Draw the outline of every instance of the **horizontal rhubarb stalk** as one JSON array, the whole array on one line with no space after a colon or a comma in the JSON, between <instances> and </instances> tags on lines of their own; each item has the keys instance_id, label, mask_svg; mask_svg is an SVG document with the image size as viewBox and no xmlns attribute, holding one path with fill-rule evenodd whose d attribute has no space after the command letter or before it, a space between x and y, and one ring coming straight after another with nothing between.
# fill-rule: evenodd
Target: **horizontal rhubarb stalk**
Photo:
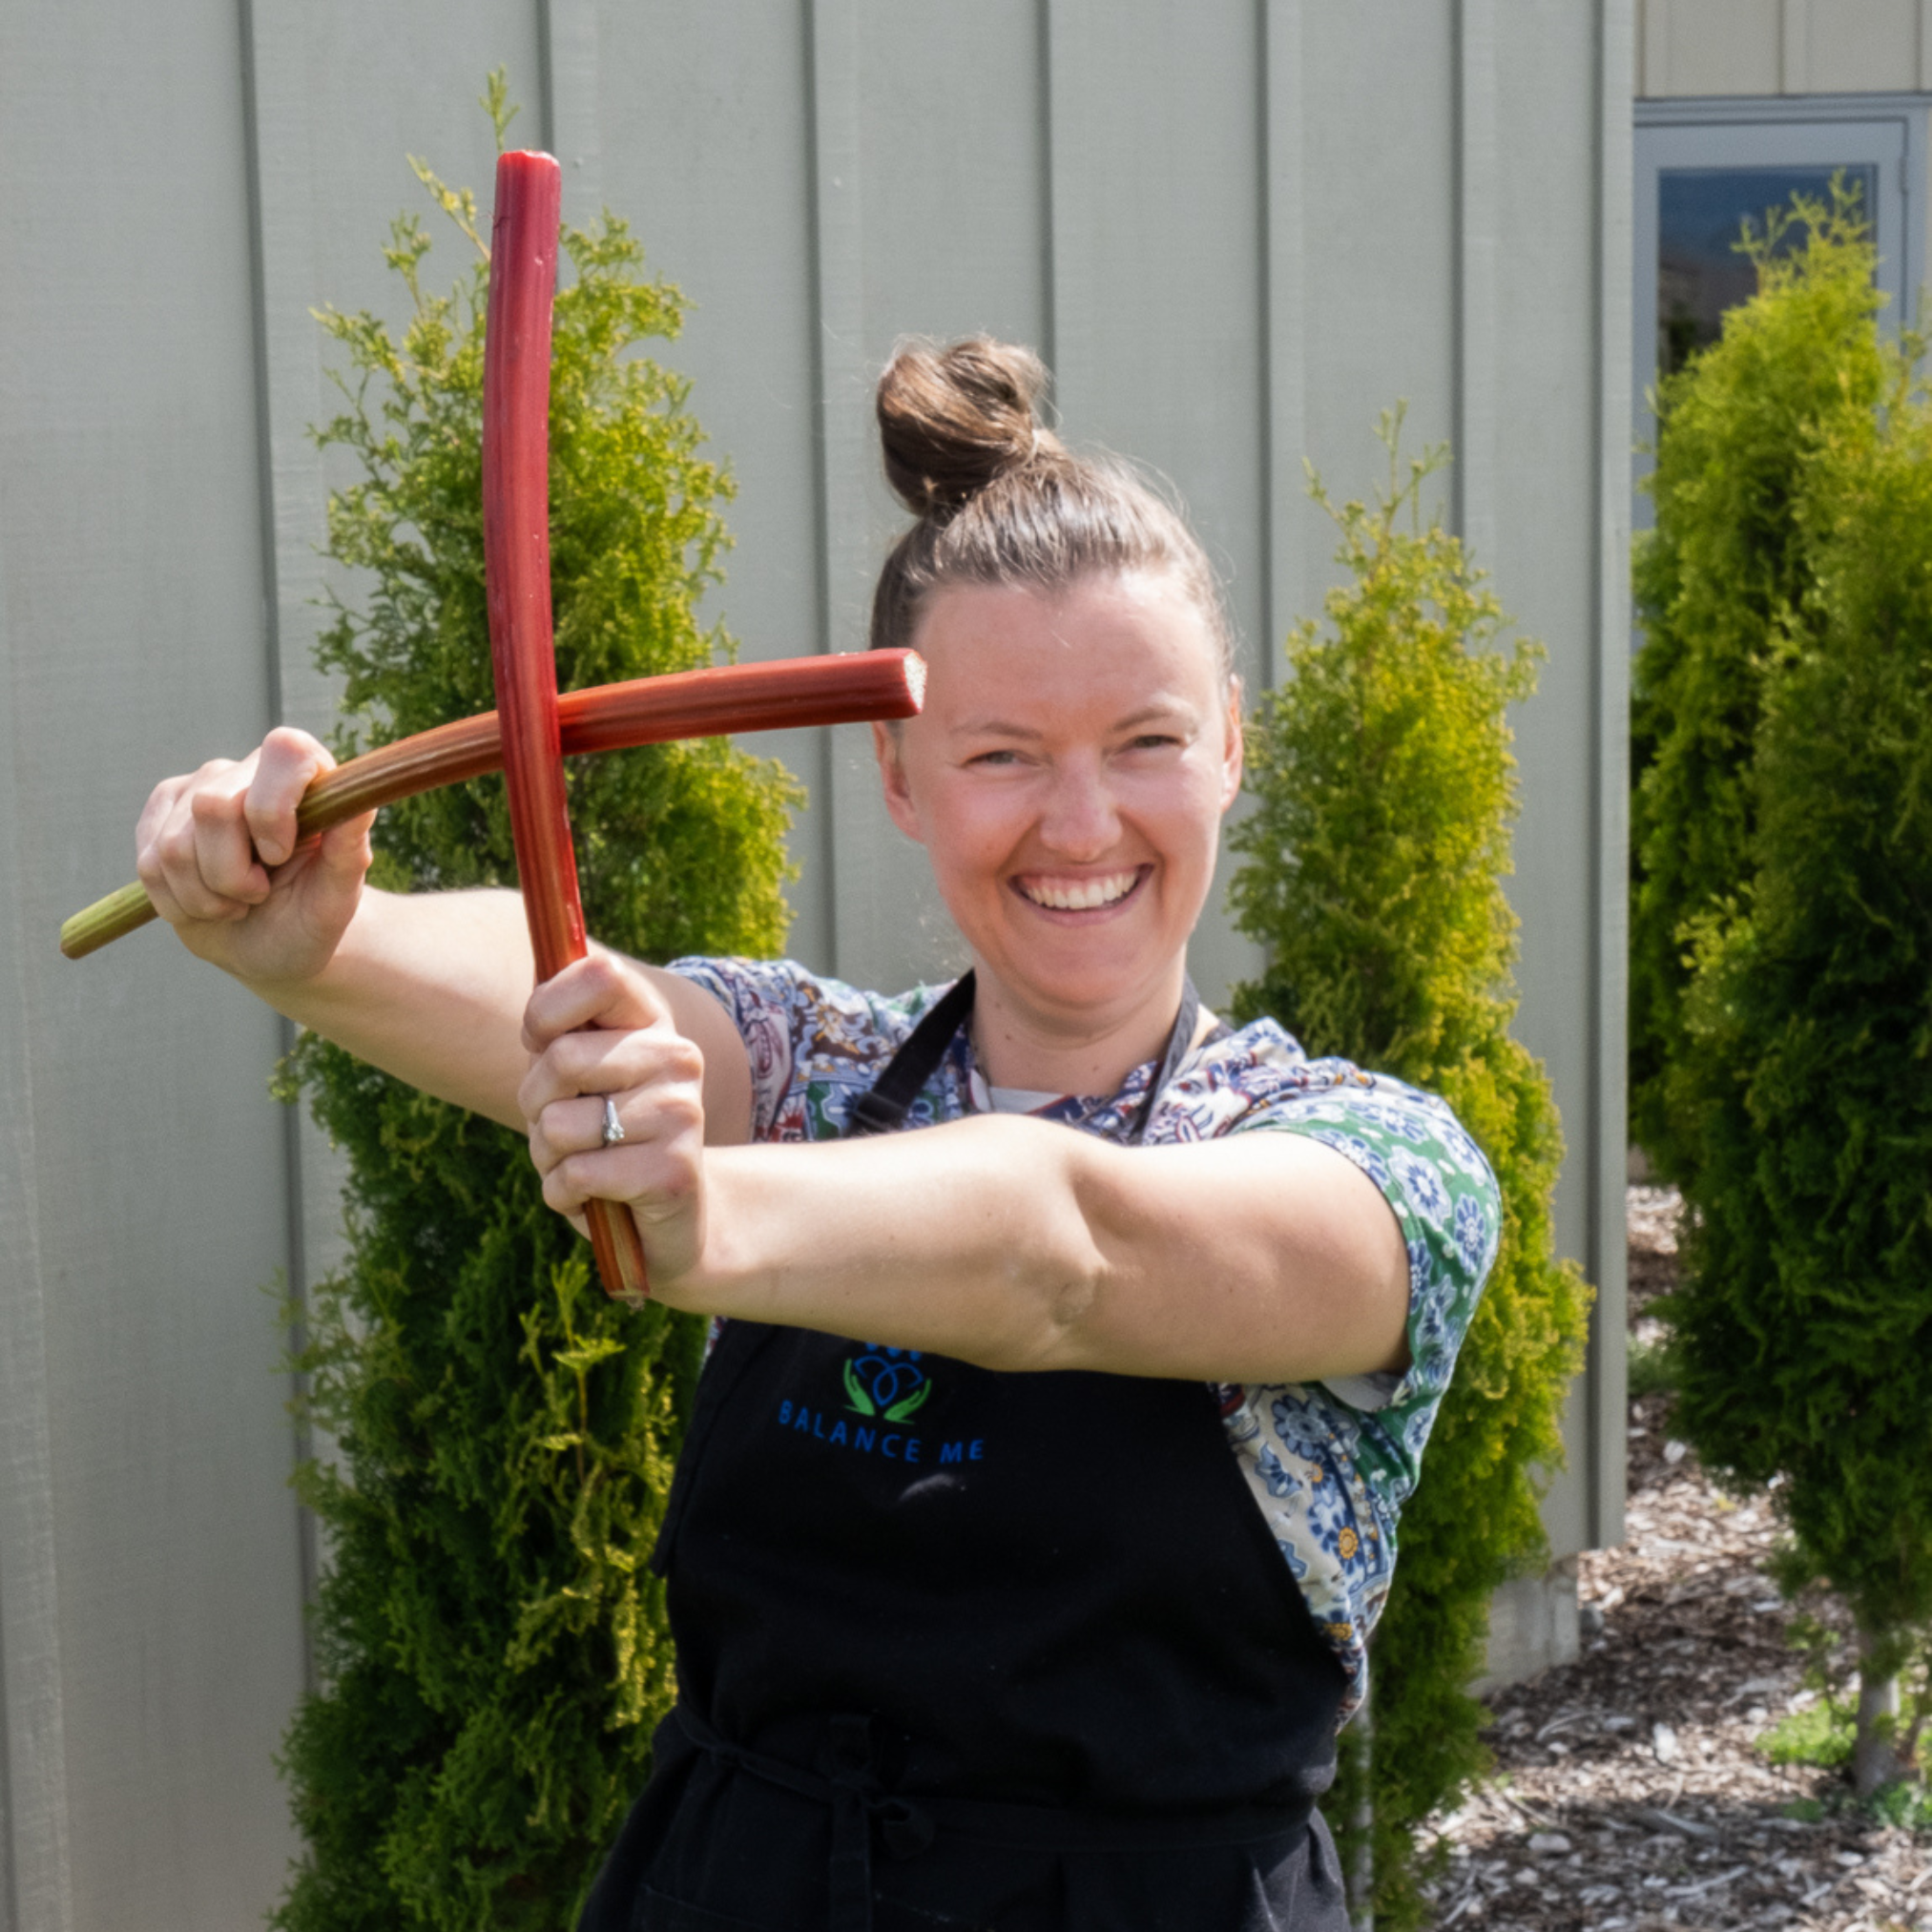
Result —
<instances>
[{"instance_id":1,"label":"horizontal rhubarb stalk","mask_svg":"<svg viewBox=\"0 0 1932 1932\"><path fill-rule=\"evenodd\" d=\"M918 713L924 690L924 664L911 651L883 651L728 666L644 678L560 694L558 701L562 752L569 757L687 738L905 717ZM298 809L298 835L304 841L368 810L501 769L502 747L498 715L491 711L390 743L324 773L310 784ZM144 887L136 882L72 916L61 927L60 949L70 959L84 958L156 917Z\"/></svg>"}]
</instances>

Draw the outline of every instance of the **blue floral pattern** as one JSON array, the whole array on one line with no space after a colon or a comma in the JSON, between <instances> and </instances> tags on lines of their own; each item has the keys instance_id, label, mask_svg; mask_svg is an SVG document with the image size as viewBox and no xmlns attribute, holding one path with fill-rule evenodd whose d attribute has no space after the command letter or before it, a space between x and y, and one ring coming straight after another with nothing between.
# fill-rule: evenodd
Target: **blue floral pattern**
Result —
<instances>
[{"instance_id":1,"label":"blue floral pattern","mask_svg":"<svg viewBox=\"0 0 1932 1932\"><path fill-rule=\"evenodd\" d=\"M1341 1383L1222 1385L1215 1390L1231 1448L1314 1618L1350 1676L1342 1721L1358 1708L1367 1681L1366 1643L1386 1600L1397 1554L1399 1519L1501 1235L1500 1198L1487 1162L1444 1102L1339 1059L1309 1060L1293 1038L1269 1020L1212 1038L1190 1055L1153 1112L1147 1144L1200 1140L1258 1130L1301 1132L1340 1152L1381 1189L1401 1224L1410 1262L1409 1369L1399 1378L1356 1378ZM813 975L794 963L685 958L672 967L714 994L733 1016L751 1054L755 1139L782 1142L833 1138L842 1131L849 1111L945 987L886 997ZM1039 1116L1111 1135L1125 1131L1156 1069L1147 1064L1110 1097L1069 1096L1039 1110ZM909 1127L949 1120L972 1111L970 1047L962 1034L910 1111ZM908 1399L917 1361L883 1350L851 1364L865 1400Z\"/></svg>"}]
</instances>

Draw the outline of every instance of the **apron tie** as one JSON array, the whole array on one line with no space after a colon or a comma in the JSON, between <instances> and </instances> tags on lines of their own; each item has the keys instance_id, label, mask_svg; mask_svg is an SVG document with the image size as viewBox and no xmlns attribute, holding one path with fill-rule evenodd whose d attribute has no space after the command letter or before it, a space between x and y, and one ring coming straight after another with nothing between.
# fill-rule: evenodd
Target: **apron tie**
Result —
<instances>
[{"instance_id":1,"label":"apron tie","mask_svg":"<svg viewBox=\"0 0 1932 1932\"><path fill-rule=\"evenodd\" d=\"M840 1714L830 1720L828 1740L820 1756L824 1775L811 1774L784 1761L728 1742L682 1701L673 1714L688 1739L706 1755L796 1794L832 1807L828 1932L872 1932L872 1828L876 1819L886 1849L897 1859L911 1858L930 1847L936 1834L935 1819L916 1803L887 1790L879 1776L870 1717Z\"/></svg>"}]
</instances>

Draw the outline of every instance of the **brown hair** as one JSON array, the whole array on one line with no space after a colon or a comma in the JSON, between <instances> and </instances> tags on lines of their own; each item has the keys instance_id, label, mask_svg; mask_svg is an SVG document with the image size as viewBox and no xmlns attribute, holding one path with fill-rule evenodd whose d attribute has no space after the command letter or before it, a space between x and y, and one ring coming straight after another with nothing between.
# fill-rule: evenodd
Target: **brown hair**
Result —
<instances>
[{"instance_id":1,"label":"brown hair","mask_svg":"<svg viewBox=\"0 0 1932 1932\"><path fill-rule=\"evenodd\" d=\"M901 345L879 382L877 405L886 479L918 520L895 544L883 568L873 601L869 644L875 649L910 646L928 597L953 584L1000 585L1055 593L1085 577L1142 570L1177 577L1210 628L1224 680L1232 676L1232 642L1214 571L1180 513L1124 462L1077 456L1035 418L1049 374L1034 353L979 336L942 348L920 343Z\"/></svg>"}]
</instances>

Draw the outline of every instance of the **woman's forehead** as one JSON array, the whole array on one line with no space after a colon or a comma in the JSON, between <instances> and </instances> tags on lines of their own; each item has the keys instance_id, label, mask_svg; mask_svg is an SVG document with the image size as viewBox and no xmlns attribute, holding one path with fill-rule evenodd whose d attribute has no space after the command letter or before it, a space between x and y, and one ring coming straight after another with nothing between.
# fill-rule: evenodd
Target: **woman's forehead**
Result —
<instances>
[{"instance_id":1,"label":"woman's forehead","mask_svg":"<svg viewBox=\"0 0 1932 1932\"><path fill-rule=\"evenodd\" d=\"M1215 633L1182 582L1172 572L1133 572L1084 578L1053 592L1008 585L955 585L934 593L923 614L915 644L927 658L933 680L927 702L949 705L986 693L1009 696L1017 681L1069 697L1098 684L1119 692L1152 680L1163 687L1218 683L1219 656Z\"/></svg>"}]
</instances>

